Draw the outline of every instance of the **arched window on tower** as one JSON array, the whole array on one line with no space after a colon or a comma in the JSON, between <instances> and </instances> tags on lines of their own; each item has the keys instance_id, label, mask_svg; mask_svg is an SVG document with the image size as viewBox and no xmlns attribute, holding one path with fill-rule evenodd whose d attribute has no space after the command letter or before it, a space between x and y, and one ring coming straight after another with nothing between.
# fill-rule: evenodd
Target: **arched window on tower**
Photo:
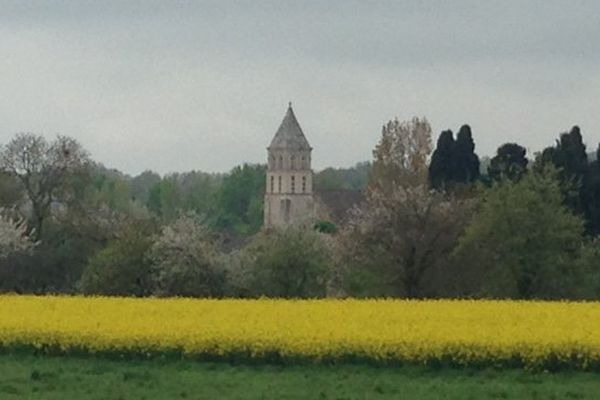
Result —
<instances>
[{"instance_id":1,"label":"arched window on tower","mask_svg":"<svg viewBox=\"0 0 600 400\"><path fill-rule=\"evenodd\" d=\"M278 164L279 169L283 169L283 156L280 156L279 159L279 166Z\"/></svg>"},{"instance_id":2,"label":"arched window on tower","mask_svg":"<svg viewBox=\"0 0 600 400\"><path fill-rule=\"evenodd\" d=\"M306 162L306 158L303 156L302 155L301 162L302 168L305 169L307 168Z\"/></svg>"},{"instance_id":3,"label":"arched window on tower","mask_svg":"<svg viewBox=\"0 0 600 400\"><path fill-rule=\"evenodd\" d=\"M290 199L282 199L280 202L280 214L282 217L285 223L288 223L290 220L291 210L292 206L291 201Z\"/></svg>"},{"instance_id":4,"label":"arched window on tower","mask_svg":"<svg viewBox=\"0 0 600 400\"><path fill-rule=\"evenodd\" d=\"M275 178L276 177L272 176L270 178L270 192L273 193L274 191L274 182Z\"/></svg>"},{"instance_id":5,"label":"arched window on tower","mask_svg":"<svg viewBox=\"0 0 600 400\"><path fill-rule=\"evenodd\" d=\"M295 193L295 176L292 175L291 178L291 192L294 193Z\"/></svg>"},{"instance_id":6,"label":"arched window on tower","mask_svg":"<svg viewBox=\"0 0 600 400\"><path fill-rule=\"evenodd\" d=\"M281 193L282 191L282 177L280 176L278 176L278 192Z\"/></svg>"},{"instance_id":7,"label":"arched window on tower","mask_svg":"<svg viewBox=\"0 0 600 400\"><path fill-rule=\"evenodd\" d=\"M303 176L302 179L302 193L305 193L306 191L306 176Z\"/></svg>"}]
</instances>

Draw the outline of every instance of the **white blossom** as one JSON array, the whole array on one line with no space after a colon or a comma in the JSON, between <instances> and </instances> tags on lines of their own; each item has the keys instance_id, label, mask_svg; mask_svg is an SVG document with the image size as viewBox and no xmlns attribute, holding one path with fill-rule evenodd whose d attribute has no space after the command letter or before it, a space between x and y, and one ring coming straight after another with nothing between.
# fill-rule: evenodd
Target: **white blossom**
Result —
<instances>
[{"instance_id":1,"label":"white blossom","mask_svg":"<svg viewBox=\"0 0 600 400\"><path fill-rule=\"evenodd\" d=\"M35 244L27 233L27 226L23 220L16 220L8 216L0 215L0 258L4 258L15 252L24 252L29 251L33 248Z\"/></svg>"}]
</instances>

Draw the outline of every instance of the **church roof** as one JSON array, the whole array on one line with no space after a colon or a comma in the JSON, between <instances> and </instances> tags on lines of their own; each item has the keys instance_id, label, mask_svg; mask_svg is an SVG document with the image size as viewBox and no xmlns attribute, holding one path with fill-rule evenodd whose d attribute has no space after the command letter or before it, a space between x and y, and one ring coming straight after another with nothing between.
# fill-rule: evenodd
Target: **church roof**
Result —
<instances>
[{"instance_id":1,"label":"church roof","mask_svg":"<svg viewBox=\"0 0 600 400\"><path fill-rule=\"evenodd\" d=\"M290 103L286 113L269 147L269 149L279 148L278 149L310 150L311 148L295 116Z\"/></svg>"}]
</instances>

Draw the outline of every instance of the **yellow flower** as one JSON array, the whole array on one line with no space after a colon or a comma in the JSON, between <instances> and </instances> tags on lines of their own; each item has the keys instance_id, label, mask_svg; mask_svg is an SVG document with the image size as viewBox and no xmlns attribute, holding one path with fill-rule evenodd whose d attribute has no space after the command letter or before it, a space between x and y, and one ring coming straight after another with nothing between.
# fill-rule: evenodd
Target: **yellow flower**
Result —
<instances>
[{"instance_id":1,"label":"yellow flower","mask_svg":"<svg viewBox=\"0 0 600 400\"><path fill-rule=\"evenodd\" d=\"M600 303L493 301L461 301L355 300L273 300L142 299L97 297L23 296L0 296L0 348L28 347L68 353L72 351L131 353L141 354L174 353L194 357L236 357L329 360L369 360L379 362L394 362L474 364L498 365L513 364L529 367L566 366L585 369L600 366Z\"/></svg>"}]
</instances>

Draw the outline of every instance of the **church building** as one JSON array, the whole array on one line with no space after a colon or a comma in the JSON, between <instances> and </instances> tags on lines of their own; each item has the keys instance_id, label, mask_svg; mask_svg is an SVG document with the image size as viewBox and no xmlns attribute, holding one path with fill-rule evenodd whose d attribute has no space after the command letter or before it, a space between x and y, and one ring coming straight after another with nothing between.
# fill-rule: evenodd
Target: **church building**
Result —
<instances>
[{"instance_id":1,"label":"church building","mask_svg":"<svg viewBox=\"0 0 600 400\"><path fill-rule=\"evenodd\" d=\"M290 103L286 113L277 131L268 148L268 163L264 210L264 228L279 227L294 224L312 223L315 218L315 204L313 196L313 173L311 167L311 154L312 150L297 120Z\"/></svg>"}]
</instances>

